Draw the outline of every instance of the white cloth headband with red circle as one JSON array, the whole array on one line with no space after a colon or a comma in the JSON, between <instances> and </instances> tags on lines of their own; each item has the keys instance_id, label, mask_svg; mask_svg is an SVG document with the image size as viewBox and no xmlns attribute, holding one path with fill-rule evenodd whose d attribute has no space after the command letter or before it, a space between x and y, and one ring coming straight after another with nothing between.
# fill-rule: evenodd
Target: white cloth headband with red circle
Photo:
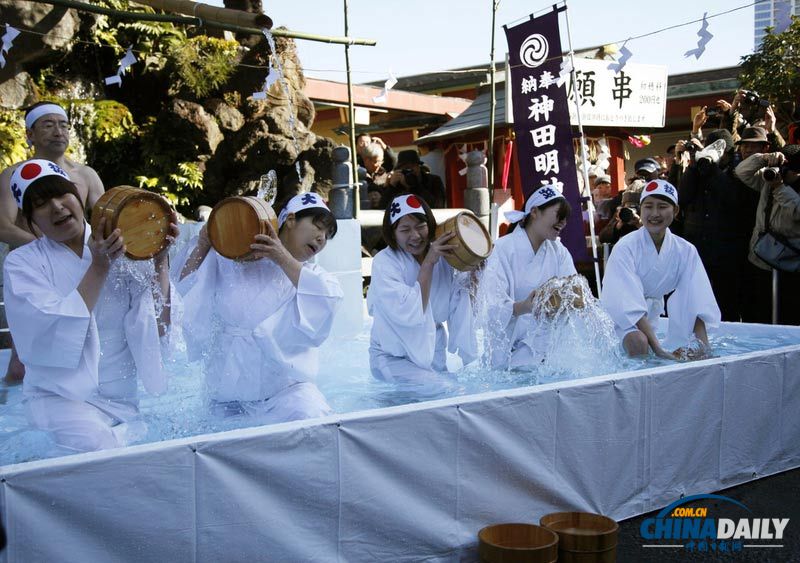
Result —
<instances>
[{"instance_id":1,"label":"white cloth headband with red circle","mask_svg":"<svg viewBox=\"0 0 800 563\"><path fill-rule=\"evenodd\" d=\"M316 207L328 210L328 208L319 195L311 192L299 194L289 200L285 207L281 211L278 217L278 223L279 229L284 224L290 213L296 213L301 210Z\"/></svg>"},{"instance_id":2,"label":"white cloth headband with red circle","mask_svg":"<svg viewBox=\"0 0 800 563\"><path fill-rule=\"evenodd\" d=\"M42 159L34 159L23 163L16 168L11 177L10 186L12 193L19 208L21 209L24 193L32 183L46 176L56 175L61 177L68 181L71 181L67 173L56 164L50 161Z\"/></svg>"},{"instance_id":3,"label":"white cloth headband with red circle","mask_svg":"<svg viewBox=\"0 0 800 563\"><path fill-rule=\"evenodd\" d=\"M678 205L678 197L676 188L668 182L663 180L653 180L648 182L642 190L640 197L640 203L647 197L655 195L660 195L668 198L676 205Z\"/></svg>"},{"instance_id":4,"label":"white cloth headband with red circle","mask_svg":"<svg viewBox=\"0 0 800 563\"><path fill-rule=\"evenodd\" d=\"M391 224L394 225L398 220L407 215L415 213L425 215L425 211L419 199L414 195L402 195L393 199L389 207L390 219Z\"/></svg>"}]
</instances>

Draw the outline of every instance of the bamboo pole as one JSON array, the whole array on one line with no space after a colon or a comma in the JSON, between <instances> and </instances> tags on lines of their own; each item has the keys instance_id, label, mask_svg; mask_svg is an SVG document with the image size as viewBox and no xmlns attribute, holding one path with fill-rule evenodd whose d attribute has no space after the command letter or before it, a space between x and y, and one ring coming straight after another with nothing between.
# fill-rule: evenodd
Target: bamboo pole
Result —
<instances>
[{"instance_id":1,"label":"bamboo pole","mask_svg":"<svg viewBox=\"0 0 800 563\"><path fill-rule=\"evenodd\" d=\"M346 78L347 76L349 128L351 159L353 206L354 219L357 219L360 211L360 187L358 184L358 171L356 151L355 124L355 111L353 97L351 72L349 51L350 45L346 43L345 48ZM344 0L344 32L346 37L349 33L348 12L348 0Z\"/></svg>"},{"instance_id":2,"label":"bamboo pole","mask_svg":"<svg viewBox=\"0 0 800 563\"><path fill-rule=\"evenodd\" d=\"M490 209L494 201L494 189L495 183L494 176L495 172L494 161L494 147L495 125L496 101L495 70L495 38L496 16L499 0L492 0L491 37L490 60L490 91L489 136L487 152L487 173L489 193L489 203ZM509 95L507 90L507 96Z\"/></svg>"},{"instance_id":3,"label":"bamboo pole","mask_svg":"<svg viewBox=\"0 0 800 563\"><path fill-rule=\"evenodd\" d=\"M171 12L194 16L203 20L244 27L263 28L271 29L273 25L272 19L265 14L259 14L209 5L189 0L135 0L136 3Z\"/></svg>"},{"instance_id":4,"label":"bamboo pole","mask_svg":"<svg viewBox=\"0 0 800 563\"><path fill-rule=\"evenodd\" d=\"M165 22L203 27L217 28L243 34L262 35L262 30L258 28L243 27L199 18L191 16L166 14L152 14L148 13L120 11L73 0L36 0L36 3L55 5L87 12L100 14L128 20ZM270 32L275 36L335 44L375 46L376 40L329 36L324 36L284 29L277 29Z\"/></svg>"}]
</instances>

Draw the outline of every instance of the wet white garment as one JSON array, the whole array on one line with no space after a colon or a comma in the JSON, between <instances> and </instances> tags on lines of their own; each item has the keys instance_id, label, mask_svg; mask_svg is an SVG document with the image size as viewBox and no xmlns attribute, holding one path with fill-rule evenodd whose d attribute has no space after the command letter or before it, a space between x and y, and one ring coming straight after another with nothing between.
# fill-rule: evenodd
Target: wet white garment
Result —
<instances>
[{"instance_id":1,"label":"wet white garment","mask_svg":"<svg viewBox=\"0 0 800 563\"><path fill-rule=\"evenodd\" d=\"M664 309L664 296L675 290L668 300L668 333L664 345L665 349L672 350L687 345L692 337L695 320L699 317L709 330L717 327L721 317L709 280L695 247L684 239L673 235L668 228L659 253L651 236L644 227L621 238L615 246L605 269L601 304L613 319L618 336L622 338L636 329L636 324L644 315L655 326Z\"/></svg>"},{"instance_id":2,"label":"wet white garment","mask_svg":"<svg viewBox=\"0 0 800 563\"><path fill-rule=\"evenodd\" d=\"M21 360L27 369L23 385L28 420L36 427L51 433L58 445L69 451L88 451L125 445L132 436L138 436L142 432L129 433L126 424L116 424L125 420L99 396L101 337L98 327L97 309L91 314L77 289L91 262L91 253L86 242L91 235L88 224L85 229L85 242L81 258L63 244L42 237L15 250L7 257L4 267L4 292L8 319ZM149 339L142 327L154 326L155 320L142 304L147 298L136 303L129 301L115 303L103 325L108 330L123 323L128 312L137 318L136 322L128 322L127 342L137 341L136 345L143 353L152 354L155 348L146 345ZM117 288L104 286L101 295L111 296L117 292ZM135 401L135 376L133 388L126 389L126 398ZM148 367L160 362L160 353L148 358ZM111 367L117 372L136 368L130 364ZM120 281L124 285L130 282L123 274ZM158 337L156 328L156 353Z\"/></svg>"},{"instance_id":3,"label":"wet white garment","mask_svg":"<svg viewBox=\"0 0 800 563\"><path fill-rule=\"evenodd\" d=\"M368 312L373 318L370 345L370 364L374 377L384 380L407 383L423 383L437 377L436 372L446 372L446 351L459 354L465 365L475 359L477 346L473 328L473 314L469 290L469 274L455 270L442 258L434 265L428 305L423 311L421 290L418 280L420 265L412 255L404 251L387 248L378 253L373 260L371 281L367 298Z\"/></svg>"},{"instance_id":4,"label":"wet white garment","mask_svg":"<svg viewBox=\"0 0 800 563\"><path fill-rule=\"evenodd\" d=\"M128 422L138 417L138 379L149 394L159 395L165 392L167 387L167 375L163 364L177 353L182 343L181 330L182 302L174 286L170 283L170 325L164 337L159 336L157 317L164 302L164 298L154 299L155 277L154 263L150 260L136 261L120 258L114 262L94 310L100 339L99 387L98 394L91 402L120 420Z\"/></svg>"},{"instance_id":5,"label":"wet white garment","mask_svg":"<svg viewBox=\"0 0 800 563\"><path fill-rule=\"evenodd\" d=\"M497 240L482 277L480 287L480 299L486 323L485 337L491 365L494 369L522 368L529 367L543 360L542 351L536 345L537 339L530 337L537 329L533 313L526 314L515 317L513 313L514 303L528 298L530 293L554 277L562 277L576 274L574 263L569 252L561 242L545 240L535 253L525 229L520 226L509 234Z\"/></svg>"},{"instance_id":6,"label":"wet white garment","mask_svg":"<svg viewBox=\"0 0 800 563\"><path fill-rule=\"evenodd\" d=\"M313 382L319 369L318 348L329 335L336 310L343 297L337 278L315 264L304 263L297 289L278 265L267 259L240 262L221 257L212 248L197 270L178 283L177 287L183 296L185 313L183 328L190 360L202 359L209 395L212 402L237 402L269 401L273 410L282 397L296 405L281 405L280 411L304 417L303 413L331 412L321 394L280 394L298 383ZM175 272L180 273L183 260L177 260ZM304 400L315 404L303 405Z\"/></svg>"}]
</instances>

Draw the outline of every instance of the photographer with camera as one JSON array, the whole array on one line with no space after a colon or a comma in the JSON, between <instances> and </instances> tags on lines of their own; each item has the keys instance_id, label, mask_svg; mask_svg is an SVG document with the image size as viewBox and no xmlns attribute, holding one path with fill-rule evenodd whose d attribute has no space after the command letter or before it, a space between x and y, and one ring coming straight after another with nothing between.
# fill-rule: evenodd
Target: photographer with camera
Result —
<instances>
[{"instance_id":1,"label":"photographer with camera","mask_svg":"<svg viewBox=\"0 0 800 563\"><path fill-rule=\"evenodd\" d=\"M785 145L780 152L754 154L743 160L735 170L735 176L759 194L758 206L751 238L749 258L768 278L773 267L778 273L778 324L800 325L800 249L800 145ZM783 260L763 249L761 239L768 233L773 240L772 249L780 249ZM762 307L770 308L769 290L758 295ZM770 260L773 264L769 264L764 260Z\"/></svg>"},{"instance_id":2,"label":"photographer with camera","mask_svg":"<svg viewBox=\"0 0 800 563\"><path fill-rule=\"evenodd\" d=\"M613 216L606 226L599 233L599 239L601 243L615 244L622 237L638 229L641 225L638 204L641 192L645 182L636 179L622 194L620 205L616 209Z\"/></svg>"},{"instance_id":3,"label":"photographer with camera","mask_svg":"<svg viewBox=\"0 0 800 563\"><path fill-rule=\"evenodd\" d=\"M402 194L410 193L418 196L428 202L431 208L442 208L447 207L445 187L440 177L431 173L423 164L416 150L402 150L398 155L397 163L388 180L388 185L383 194L380 207L385 208L394 198Z\"/></svg>"},{"instance_id":4,"label":"photographer with camera","mask_svg":"<svg viewBox=\"0 0 800 563\"><path fill-rule=\"evenodd\" d=\"M770 308L762 309L755 304L755 294L762 290L757 269L748 261L749 241L755 219L757 203L752 190L736 178L733 172L737 160L731 133L724 129L716 129L709 134L704 149L695 151L694 160L685 170L679 189L679 202L683 212L683 237L696 247L710 280L724 321L768 322Z\"/></svg>"}]
</instances>

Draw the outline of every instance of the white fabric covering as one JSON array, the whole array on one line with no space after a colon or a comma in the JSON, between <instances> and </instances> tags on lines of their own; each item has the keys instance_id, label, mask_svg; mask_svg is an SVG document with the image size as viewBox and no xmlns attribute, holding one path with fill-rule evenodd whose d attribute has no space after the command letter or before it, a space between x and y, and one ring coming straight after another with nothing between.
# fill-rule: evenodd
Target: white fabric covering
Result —
<instances>
[{"instance_id":1,"label":"white fabric covering","mask_svg":"<svg viewBox=\"0 0 800 563\"><path fill-rule=\"evenodd\" d=\"M119 561L199 561L440 562L477 561L477 531L485 525L502 522L537 522L540 516L555 510L587 510L622 519L660 508L684 495L708 493L800 466L800 344L775 350L549 385L489 393L191 438L0 468L0 509L9 534L9 547L0 556L3 562L56 561L65 563L108 560L111 553ZM766 339L799 328L722 324L720 334L748 334Z\"/></svg>"},{"instance_id":2,"label":"white fabric covering","mask_svg":"<svg viewBox=\"0 0 800 563\"><path fill-rule=\"evenodd\" d=\"M371 281L367 299L369 314L374 318L370 341L370 365L375 376L380 379L402 383L424 384L439 379L437 372L446 372L446 350L459 354L465 364L475 359L477 346L472 323L473 316L469 292L469 273L455 271L442 257L434 266L428 305L423 311L421 288L417 280L421 266L412 255L404 251L387 248L378 253L373 260Z\"/></svg>"},{"instance_id":3,"label":"white fabric covering","mask_svg":"<svg viewBox=\"0 0 800 563\"><path fill-rule=\"evenodd\" d=\"M695 319L699 317L705 323L707 331L719 325L721 314L714 297L710 283L696 249L691 243L674 235L667 229L660 253L656 248L651 236L643 227L619 239L613 250L604 274L601 303L614 321L617 334L621 338L635 329L636 324L645 314L651 324L655 324L664 309L664 296L673 291L668 304L669 323L664 348L670 351L686 345L692 336Z\"/></svg>"},{"instance_id":4,"label":"white fabric covering","mask_svg":"<svg viewBox=\"0 0 800 563\"><path fill-rule=\"evenodd\" d=\"M520 226L511 233L497 240L481 280L480 289L480 302L485 309L483 316L488 320L486 334L491 365L498 369L528 367L542 361L541 351L530 347L536 340L527 337L536 330L534 316L530 314L513 317L513 303L527 298L533 290L540 287L553 277L561 277L577 274L570 253L560 241L545 241L535 253L525 230Z\"/></svg>"}]
</instances>

